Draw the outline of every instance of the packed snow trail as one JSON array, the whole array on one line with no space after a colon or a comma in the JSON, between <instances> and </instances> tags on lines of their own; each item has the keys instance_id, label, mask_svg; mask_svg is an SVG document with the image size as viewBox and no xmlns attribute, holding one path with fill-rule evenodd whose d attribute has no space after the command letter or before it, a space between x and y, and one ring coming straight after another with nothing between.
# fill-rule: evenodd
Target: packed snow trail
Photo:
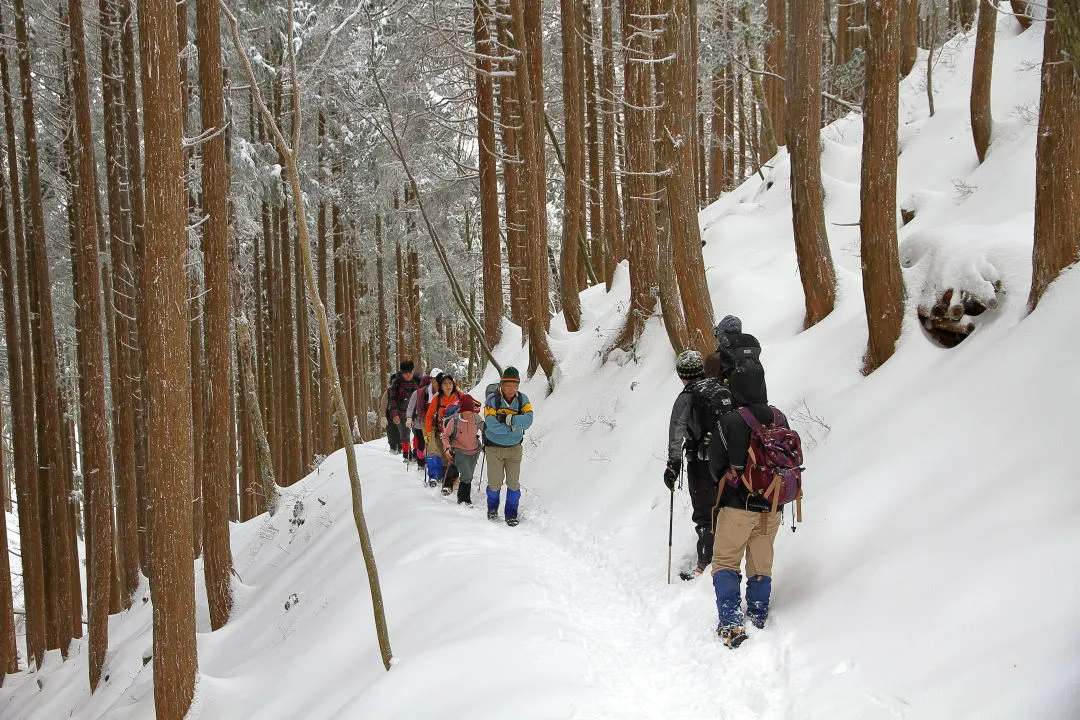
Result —
<instances>
[{"instance_id":1,"label":"packed snow trail","mask_svg":"<svg viewBox=\"0 0 1080 720\"><path fill-rule=\"evenodd\" d=\"M559 633L565 642L579 644L588 662L584 670L588 683L601 691L598 696L574 708L573 718L761 718L787 717L791 694L787 643L780 624L756 632L738 652L726 649L715 635L715 605L708 573L688 584L674 578L672 586L654 569L627 563L605 547L609 539L564 521L544 510L542 498L525 486L522 501L522 523L516 528L485 520L483 501L468 510L457 507L455 498L443 498L437 489L422 488L417 475L403 471L394 478L416 483L417 502L442 502L451 513L467 512L478 520L469 533L500 544L504 552L532 562L534 570L531 581L546 608L561 618ZM487 570L480 562L473 571L482 574Z\"/></svg>"}]
</instances>

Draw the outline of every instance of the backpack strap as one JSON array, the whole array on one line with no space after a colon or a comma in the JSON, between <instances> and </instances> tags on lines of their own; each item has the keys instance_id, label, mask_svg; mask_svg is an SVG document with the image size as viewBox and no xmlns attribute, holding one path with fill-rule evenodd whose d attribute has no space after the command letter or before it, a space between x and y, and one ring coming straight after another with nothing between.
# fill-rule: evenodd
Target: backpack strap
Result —
<instances>
[{"instance_id":1,"label":"backpack strap","mask_svg":"<svg viewBox=\"0 0 1080 720\"><path fill-rule=\"evenodd\" d=\"M773 424L777 427L782 427L781 415L778 409L770 406L772 412L773 418Z\"/></svg>"},{"instance_id":2,"label":"backpack strap","mask_svg":"<svg viewBox=\"0 0 1080 720\"><path fill-rule=\"evenodd\" d=\"M738 408L737 411L741 417L752 430L763 426L753 413L746 406Z\"/></svg>"}]
</instances>

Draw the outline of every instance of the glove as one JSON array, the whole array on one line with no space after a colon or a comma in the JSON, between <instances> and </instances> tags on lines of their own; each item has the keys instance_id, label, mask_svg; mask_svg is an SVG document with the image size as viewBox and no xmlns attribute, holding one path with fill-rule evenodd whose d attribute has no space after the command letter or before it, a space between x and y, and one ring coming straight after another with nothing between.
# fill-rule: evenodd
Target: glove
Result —
<instances>
[{"instance_id":1,"label":"glove","mask_svg":"<svg viewBox=\"0 0 1080 720\"><path fill-rule=\"evenodd\" d=\"M508 426L510 425L510 416L506 414L497 414L496 419L501 423Z\"/></svg>"},{"instance_id":2,"label":"glove","mask_svg":"<svg viewBox=\"0 0 1080 720\"><path fill-rule=\"evenodd\" d=\"M400 425L400 416L398 415L394 415L392 419L393 419L393 423L396 425Z\"/></svg>"},{"instance_id":3,"label":"glove","mask_svg":"<svg viewBox=\"0 0 1080 720\"><path fill-rule=\"evenodd\" d=\"M674 491L676 482L680 473L682 465L681 461L669 461L664 473L664 482L670 491Z\"/></svg>"},{"instance_id":4,"label":"glove","mask_svg":"<svg viewBox=\"0 0 1080 720\"><path fill-rule=\"evenodd\" d=\"M409 430L413 428L413 419L409 417L406 421L406 426Z\"/></svg>"}]
</instances>

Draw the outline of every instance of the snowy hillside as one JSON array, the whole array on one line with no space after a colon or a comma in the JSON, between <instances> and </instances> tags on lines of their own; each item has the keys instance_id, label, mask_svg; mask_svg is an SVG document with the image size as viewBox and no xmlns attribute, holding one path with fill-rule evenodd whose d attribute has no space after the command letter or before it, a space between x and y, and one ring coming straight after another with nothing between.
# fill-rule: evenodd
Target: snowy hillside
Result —
<instances>
[{"instance_id":1,"label":"snowy hillside","mask_svg":"<svg viewBox=\"0 0 1080 720\"><path fill-rule=\"evenodd\" d=\"M625 265L610 295L599 285L582 294L582 332L570 335L556 318L551 339L560 367L557 392L544 398L545 378L523 383L536 409L536 422L526 436L521 527L488 523L480 506L465 510L428 489L377 441L357 448L397 665L382 671L356 532L351 522L344 453L332 455L311 477L285 491L281 512L234 527L237 609L226 628L211 634L200 576L200 677L192 719L667 718L1074 718L1080 716L1080 584L1072 569L1080 552L1080 482L1071 452L1080 382L1074 358L1080 349L1080 271L1073 269L1025 316L1030 270L1041 27L1020 34L1013 18L1000 16L994 76L995 140L981 168L972 147L967 108L973 43L963 39L945 48L935 72L937 114L928 117L923 65L902 83L899 200L918 213L900 232L910 307L898 354L868 379L859 374L866 339L857 251L860 118L850 115L823 132L826 215L840 282L839 307L824 323L801 333L803 303L792 243L787 156L701 214L708 277L717 316L733 312L762 340L771 400L790 414L809 448L803 526L778 536L771 624L734 653L716 641L713 590L707 579L666 585L668 493L661 481L668 414L680 386L660 320L650 321L634 358L615 356L602 366L600 353L619 331L629 295ZM152 719L150 606L142 605L112 620L106 681L91 698L82 656L63 663L54 651L39 674L10 676L0 691L0 719ZM988 278L1001 280L1001 304L978 317L973 335L951 351L930 343L914 316L924 289L977 286ZM686 490L676 493L675 560L685 566L694 551ZM527 365L516 329L509 325L498 353L505 363Z\"/></svg>"}]
</instances>

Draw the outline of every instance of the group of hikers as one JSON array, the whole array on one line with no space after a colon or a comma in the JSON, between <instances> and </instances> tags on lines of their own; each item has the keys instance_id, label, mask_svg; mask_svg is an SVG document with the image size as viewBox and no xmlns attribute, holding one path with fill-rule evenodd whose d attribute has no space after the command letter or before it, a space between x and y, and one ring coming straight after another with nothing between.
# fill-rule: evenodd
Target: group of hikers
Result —
<instances>
[{"instance_id":1,"label":"group of hikers","mask_svg":"<svg viewBox=\"0 0 1080 720\"><path fill-rule=\"evenodd\" d=\"M713 329L718 348L707 357L692 349L682 352L675 365L684 386L672 407L664 481L673 496L685 465L697 539L697 565L682 575L691 580L711 566L719 621L717 633L727 647L736 648L746 640L745 621L760 629L766 625L771 595L774 541L781 523L784 505L794 502L800 512L802 445L782 412L769 405L758 339L742 331L741 319L728 315ZM520 388L519 370L507 366L498 383L487 386L483 403L458 389L454 376L437 368L419 376L412 361L404 360L391 378L386 397L387 438L392 452L424 469L427 484L451 496L456 483L458 503L471 506L471 487L480 454L487 465L487 518L498 521L502 486L507 487L503 516L508 526L518 526L523 434L533 423L533 407ZM742 609L742 565L746 561L746 613Z\"/></svg>"},{"instance_id":2,"label":"group of hikers","mask_svg":"<svg viewBox=\"0 0 1080 720\"><path fill-rule=\"evenodd\" d=\"M403 360L398 372L391 376L385 406L387 437L392 453L401 455L405 463L415 463L424 471L427 484L432 487L442 485L442 495L452 495L456 486L458 504L472 505L471 490L474 474L482 452L487 466L487 518L498 521L503 484L507 488L503 514L506 524L511 527L519 525L520 473L524 433L533 423L533 410L528 398L519 388L521 375L515 367L507 367L501 374L500 383L489 386L482 403L459 389L452 374L433 367L426 375L419 375L412 360Z\"/></svg>"},{"instance_id":3,"label":"group of hikers","mask_svg":"<svg viewBox=\"0 0 1080 720\"><path fill-rule=\"evenodd\" d=\"M794 502L801 513L801 443L782 412L769 405L758 339L742 331L741 319L728 315L714 329L718 349L707 357L692 349L682 352L675 365L684 386L673 406L669 427L668 458L663 480L673 496L684 460L697 538L697 563L693 573L683 573L684 579L691 579L711 567L719 621L717 633L727 647L736 648L746 640L745 621L763 629L767 620L771 595L774 540L781 524L784 505ZM746 568L746 614L742 613L741 573L744 557Z\"/></svg>"}]
</instances>

